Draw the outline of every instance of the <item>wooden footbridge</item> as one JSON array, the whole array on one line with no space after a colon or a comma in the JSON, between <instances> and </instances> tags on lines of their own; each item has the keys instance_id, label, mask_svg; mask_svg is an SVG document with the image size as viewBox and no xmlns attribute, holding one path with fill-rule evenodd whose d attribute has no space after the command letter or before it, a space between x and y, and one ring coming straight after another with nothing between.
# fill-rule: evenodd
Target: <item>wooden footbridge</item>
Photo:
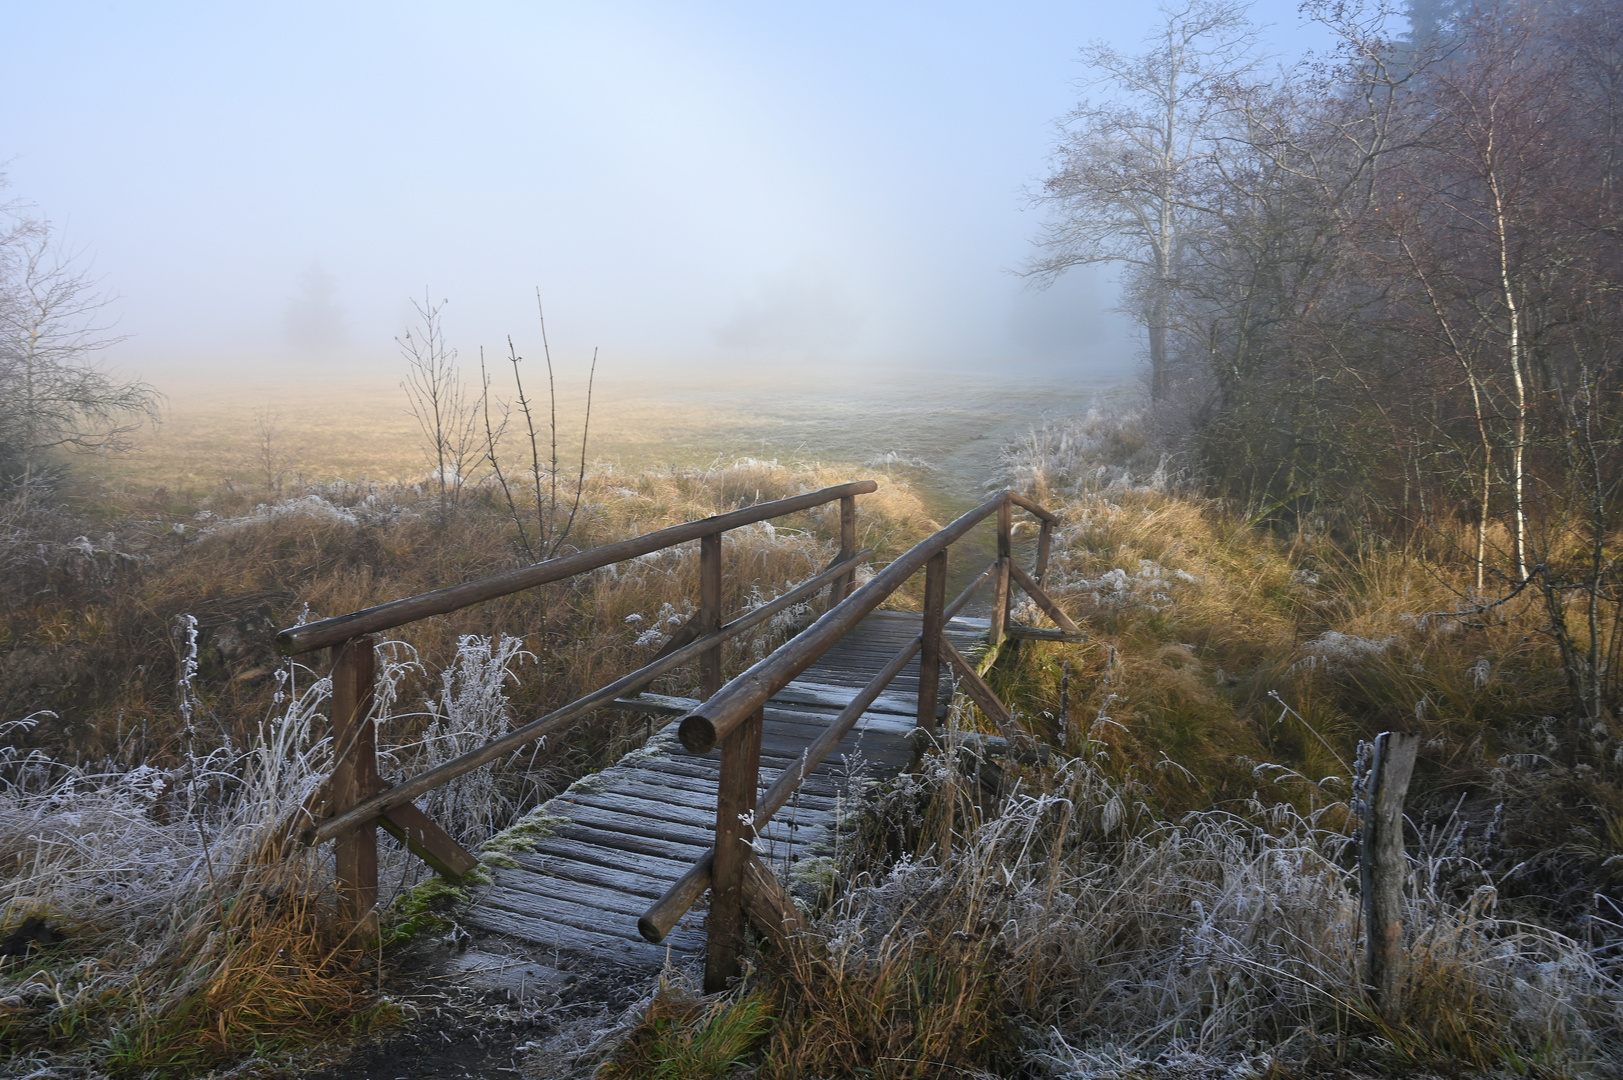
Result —
<instances>
[{"instance_id":1,"label":"wooden footbridge","mask_svg":"<svg viewBox=\"0 0 1623 1080\"><path fill-rule=\"evenodd\" d=\"M945 668L1013 745L1031 737L980 677L979 664L1007 638L1075 639L1080 631L1042 590L1055 517L1012 491L1000 493L922 541L857 588L854 573L872 552L856 550L856 496L877 490L874 481L863 481L755 506L282 632L277 644L287 655L332 648L334 769L304 840L335 843L339 894L345 917L368 927L377 924L377 828L384 828L445 877L460 878L478 862L413 804L423 793L546 736L562 737L586 713L607 706L644 711L662 729L623 761L573 785L532 818L545 826L480 889L464 919L525 946L543 969L604 963L655 971L673 955L703 956L706 989L720 989L738 970L747 920L770 938L793 933L800 920L782 882L799 863L829 853L842 801L853 796L850 774L860 759L872 776L895 775L916 756L915 728L930 734L945 711ZM649 664L474 751L390 787L378 775L372 710L375 633L697 539L700 546L700 609ZM722 536L727 530L834 502L840 502L841 550L828 569L749 613L722 621ZM827 592L826 613L772 654L724 684L720 645L790 606ZM948 547L995 513L999 554L955 600L945 600ZM703 700L664 698L640 692L656 678L689 662L698 664ZM1019 506L1041 521L1035 564L1029 575L1012 558L1012 513ZM1008 617L1014 587L1024 590L1056 624L1056 630L1013 626ZM879 611L881 604L920 570L925 574L923 613ZM990 619L971 620L958 615L979 589L993 587ZM708 894L706 911L688 913Z\"/></svg>"}]
</instances>

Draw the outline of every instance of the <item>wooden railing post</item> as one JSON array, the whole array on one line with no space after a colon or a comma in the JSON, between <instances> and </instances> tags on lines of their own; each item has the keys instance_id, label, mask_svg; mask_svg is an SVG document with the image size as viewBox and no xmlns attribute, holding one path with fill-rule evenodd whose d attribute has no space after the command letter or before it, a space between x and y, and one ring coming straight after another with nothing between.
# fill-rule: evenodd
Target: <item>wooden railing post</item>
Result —
<instances>
[{"instance_id":1,"label":"wooden railing post","mask_svg":"<svg viewBox=\"0 0 1623 1080\"><path fill-rule=\"evenodd\" d=\"M856 503L854 495L840 498L840 559L846 559L857 550L857 534ZM855 569L844 576L833 591L833 598L835 603L842 601L851 594L855 587Z\"/></svg>"},{"instance_id":2,"label":"wooden railing post","mask_svg":"<svg viewBox=\"0 0 1623 1080\"><path fill-rule=\"evenodd\" d=\"M1403 805L1418 751L1418 734L1387 732L1377 736L1368 790L1360 868L1366 923L1366 980L1378 1011L1389 1020L1395 1020L1402 1009L1403 937L1402 910L1403 889L1407 874L1403 828Z\"/></svg>"},{"instance_id":3,"label":"wooden railing post","mask_svg":"<svg viewBox=\"0 0 1623 1080\"><path fill-rule=\"evenodd\" d=\"M715 846L713 853L710 904L707 919L707 947L704 981L705 994L725 991L728 981L740 973L739 957L744 947L745 914L743 884L746 863L754 839L753 814L756 806L764 709L758 709L721 742Z\"/></svg>"},{"instance_id":4,"label":"wooden railing post","mask_svg":"<svg viewBox=\"0 0 1623 1080\"><path fill-rule=\"evenodd\" d=\"M333 647L331 714L335 763L330 787L331 813L342 813L382 787L377 768L375 728L369 717L373 701L375 678L375 637L366 634ZM372 936L377 930L378 871L377 822L364 821L336 839L336 880L341 917L360 928L363 938Z\"/></svg>"},{"instance_id":5,"label":"wooden railing post","mask_svg":"<svg viewBox=\"0 0 1623 1080\"><path fill-rule=\"evenodd\" d=\"M1010 566L1012 559L1012 500L1005 496L997 508L997 544L998 568L995 581L988 637L989 646L996 648L1002 640L1008 617L1010 598Z\"/></svg>"},{"instance_id":6,"label":"wooden railing post","mask_svg":"<svg viewBox=\"0 0 1623 1080\"><path fill-rule=\"evenodd\" d=\"M697 628L700 636L718 632L722 624L722 533L705 534L701 539L700 578L700 603ZM707 699L718 691L723 684L722 665L722 647L720 643L701 654L699 665L701 697Z\"/></svg>"},{"instance_id":7,"label":"wooden railing post","mask_svg":"<svg viewBox=\"0 0 1623 1080\"><path fill-rule=\"evenodd\" d=\"M1051 520L1044 518L1041 523L1036 560L1034 566L1033 578L1040 587L1046 587L1046 574L1050 559L1052 542L1053 524Z\"/></svg>"},{"instance_id":8,"label":"wooden railing post","mask_svg":"<svg viewBox=\"0 0 1623 1080\"><path fill-rule=\"evenodd\" d=\"M940 643L945 627L945 594L947 571L947 551L943 550L930 558L926 565L925 591L920 655L917 726L932 734L936 728L939 700L941 654Z\"/></svg>"}]
</instances>

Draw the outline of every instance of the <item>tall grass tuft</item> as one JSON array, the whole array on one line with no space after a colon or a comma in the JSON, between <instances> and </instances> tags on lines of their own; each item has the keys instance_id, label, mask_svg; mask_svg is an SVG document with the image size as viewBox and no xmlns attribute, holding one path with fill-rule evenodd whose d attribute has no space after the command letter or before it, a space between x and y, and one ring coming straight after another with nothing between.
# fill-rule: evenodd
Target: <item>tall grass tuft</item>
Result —
<instances>
[{"instance_id":1,"label":"tall grass tuft","mask_svg":"<svg viewBox=\"0 0 1623 1080\"><path fill-rule=\"evenodd\" d=\"M264 722L253 748L235 757L216 751L163 772L148 766L102 772L60 764L37 752L8 758L0 767L0 856L8 867L0 925L36 931L0 968L0 1041L12 1052L52 1052L57 1062L116 1071L188 1075L251 1051L261 1051L364 1026L380 1015L372 978L361 966L369 943L349 937L335 918L328 858L290 841L329 766L329 745L318 732L328 686L323 679L284 697L283 710Z\"/></svg>"},{"instance_id":2,"label":"tall grass tuft","mask_svg":"<svg viewBox=\"0 0 1623 1080\"><path fill-rule=\"evenodd\" d=\"M858 872L809 932L767 963L760 991L782 1000L777 1026L756 1064L762 1077L869 1075L891 1078L963 1075L1125 1076L1172 1064L1218 1074L1350 1065L1380 1071L1530 1066L1547 1075L1584 1075L1623 1066L1623 982L1583 943L1550 930L1497 917L1491 884L1456 901L1429 887L1437 867L1416 861L1404 910L1409 959L1402 1022L1386 1023L1368 1003L1361 985L1362 942L1357 882L1342 803L1306 815L1285 804L1202 811L1167 820L1151 812L1138 785L1119 782L1101 768L1104 747L1093 743L1087 753L1050 769L1028 771L990 803L949 749L902 782L890 814L956 826L914 831L921 847L881 868Z\"/></svg>"}]
</instances>

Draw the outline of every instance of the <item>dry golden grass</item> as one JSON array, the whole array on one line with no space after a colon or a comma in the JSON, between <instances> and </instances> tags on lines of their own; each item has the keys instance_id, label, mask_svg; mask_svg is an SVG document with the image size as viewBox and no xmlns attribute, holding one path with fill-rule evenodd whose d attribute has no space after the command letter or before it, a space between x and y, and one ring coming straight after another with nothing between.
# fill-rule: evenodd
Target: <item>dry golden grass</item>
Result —
<instances>
[{"instance_id":1,"label":"dry golden grass","mask_svg":"<svg viewBox=\"0 0 1623 1080\"><path fill-rule=\"evenodd\" d=\"M1169 820L1150 811L1144 786L1112 780L1103 744L1052 769L1031 769L991 796L966 768L950 747L889 790L867 829L912 838L904 859L844 866L841 892L804 935L765 960L747 1000L781 1002L773 1035L751 1062L761 1077L870 1075L887 1079L972 1076L1136 1077L1189 1070L1205 1075L1286 1075L1338 1067L1383 1074L1503 1068L1552 1076L1607 1075L1619 1062L1619 978L1578 939L1498 917L1490 887L1450 895L1435 888L1443 856L1420 854L1403 914L1410 944L1402 1020L1388 1024L1368 1004L1361 986L1362 944L1356 873L1335 805L1306 817L1283 805L1200 811ZM633 1032L640 1061L659 1060L656 1044L692 1037L666 1013ZM717 1027L719 1002L702 1022Z\"/></svg>"},{"instance_id":2,"label":"dry golden grass","mask_svg":"<svg viewBox=\"0 0 1623 1080\"><path fill-rule=\"evenodd\" d=\"M70 941L0 972L0 1040L21 1059L184 1076L239 1057L344 1034L388 1018L366 960L373 944L335 935L329 870L319 856L288 858L245 843L243 831L275 832L325 769L319 656L292 667L270 654L269 632L298 618L335 614L506 569L524 560L506 504L489 485L469 489L450 515L415 490L375 483L284 484L281 492L219 488L198 498L127 499L111 534L76 542L74 520L35 512L22 571L9 579L3 625L5 715L34 717L32 724L8 728L0 764L0 859L6 870L0 932L42 915ZM411 772L578 696L645 662L696 605L697 553L692 544L404 629L383 649L392 686L391 714L380 733L390 769ZM603 466L590 473L569 542L580 548L857 478L857 471L748 461L625 475ZM604 709L544 751L509 763L429 807L468 844L476 843L571 779L636 745L644 724ZM728 534L723 545L728 610L750 608L826 567L837 548L838 509L820 508ZM889 557L935 527L916 492L881 475L882 491L861 501L862 539ZM251 783L254 757L297 705L307 738L279 743L300 765L271 789ZM724 663L735 672L776 645L808 608L729 644ZM410 885L423 870L389 852L391 883ZM694 674L678 671L655 688L691 692ZM189 616L200 622L192 672ZM472 697L489 703L477 717L468 713ZM93 774L68 762L99 761Z\"/></svg>"},{"instance_id":3,"label":"dry golden grass","mask_svg":"<svg viewBox=\"0 0 1623 1080\"><path fill-rule=\"evenodd\" d=\"M1403 547L1306 528L1284 538L1213 504L1083 464L1048 472L1048 504L1064 503L1050 590L1093 631L1089 645L1023 645L992 674L1006 700L1019 702L1041 736L1066 750L1057 768L1000 766L975 783L949 754L900 781L847 843L835 897L806 939L765 963L757 988L783 1004L775 1036L753 1059L760 1075L1137 1077L1181 1070L1279 1075L1339 1066L1386 1073L1496 1069L1550 1076L1611 1075L1623 1060L1617 865L1623 865L1623 741L1615 724L1578 721L1552 644L1539 633L1545 614L1525 598L1478 614L1456 536ZM1400 1023L1385 1022L1364 998L1355 845L1360 744L1386 729L1420 733L1422 757L1409 795L1411 875L1406 894L1406 1007Z\"/></svg>"}]
</instances>

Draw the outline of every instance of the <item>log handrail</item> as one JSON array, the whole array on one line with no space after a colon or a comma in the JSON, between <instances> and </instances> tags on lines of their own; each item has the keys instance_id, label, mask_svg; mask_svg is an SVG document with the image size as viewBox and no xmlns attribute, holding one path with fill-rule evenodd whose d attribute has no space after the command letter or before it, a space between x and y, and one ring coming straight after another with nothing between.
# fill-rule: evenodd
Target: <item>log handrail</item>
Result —
<instances>
[{"instance_id":1,"label":"log handrail","mask_svg":"<svg viewBox=\"0 0 1623 1080\"><path fill-rule=\"evenodd\" d=\"M517 569L280 631L275 638L277 649L285 655L295 655L338 644L361 635L381 631L566 578L683 543L750 524L877 490L876 481L864 480L765 503L679 525Z\"/></svg>"},{"instance_id":2,"label":"log handrail","mask_svg":"<svg viewBox=\"0 0 1623 1080\"><path fill-rule=\"evenodd\" d=\"M710 634L704 635L605 686L479 747L354 804L346 811L317 823L306 836L315 845L336 837L439 786L565 727L568 723L623 694L638 690L660 675L700 657L721 643L754 627L833 582L866 561L873 551L866 549L838 563L768 603L754 609Z\"/></svg>"},{"instance_id":3,"label":"log handrail","mask_svg":"<svg viewBox=\"0 0 1623 1080\"><path fill-rule=\"evenodd\" d=\"M476 860L412 804L418 796L566 727L591 710L643 688L663 673L698 660L705 698L683 716L678 729L683 746L699 755L722 745L715 847L644 913L638 928L651 941L659 941L708 887L712 893L705 985L716 990L736 968L745 914L779 937L796 926L793 905L766 869L739 845L786 804L809 773L828 757L890 683L923 650L930 669L950 663L979 705L1013 743L1031 738L945 634L947 624L989 580L996 584L989 644L1001 644L1011 584L1023 588L1065 633L1077 628L1042 589L1056 516L1024 496L1002 491L910 548L858 589L854 575L873 550L856 551L855 496L878 490L874 481L859 481L706 518L518 569L279 632L276 645L291 656L334 645L335 737L343 734L324 816L301 833L307 843L339 840L339 890L348 914L368 925L376 892L375 829L382 825L443 874L463 873ZM623 677L474 750L385 789L377 776L363 704L371 682L371 634L694 540L701 540L701 610L650 662ZM897 653L762 795L758 790L760 743L766 701L811 665L920 570L927 569L925 630ZM840 552L826 569L769 602L721 624L721 534L731 529L836 501L840 501ZM831 591L828 609L812 625L726 684L721 684L720 645L825 588ZM997 557L949 604L943 603L947 549L993 513L998 520ZM1042 521L1034 574L1025 573L1012 560L1011 511L1018 505ZM926 690L921 666L919 724L929 732L936 712L935 679Z\"/></svg>"},{"instance_id":4,"label":"log handrail","mask_svg":"<svg viewBox=\"0 0 1623 1080\"><path fill-rule=\"evenodd\" d=\"M946 623L988 579L996 584L987 642L996 648L1004 638L1011 584L1023 588L1066 632L1078 629L1039 584L1046 571L1056 516L1006 490L922 540L808 628L689 711L680 723L679 736L685 748L699 755L721 745L715 839L710 853L698 861L639 917L639 933L657 944L708 888L711 893L704 984L706 993L720 991L738 971L742 920L747 914L778 940L799 922L775 878L761 873L747 845L818 764L831 753L869 707L933 636L930 660L950 663L972 700L1001 729L1008 744L1034 750L1030 735L945 634ZM758 801L756 783L765 703L920 570L927 569L925 630L886 664ZM998 520L997 557L950 606L942 604L946 549L994 512ZM1037 513L1042 522L1035 577L1013 564L1011 511L1017 505ZM925 665L921 662L919 723L933 726L934 686L925 686Z\"/></svg>"}]
</instances>

